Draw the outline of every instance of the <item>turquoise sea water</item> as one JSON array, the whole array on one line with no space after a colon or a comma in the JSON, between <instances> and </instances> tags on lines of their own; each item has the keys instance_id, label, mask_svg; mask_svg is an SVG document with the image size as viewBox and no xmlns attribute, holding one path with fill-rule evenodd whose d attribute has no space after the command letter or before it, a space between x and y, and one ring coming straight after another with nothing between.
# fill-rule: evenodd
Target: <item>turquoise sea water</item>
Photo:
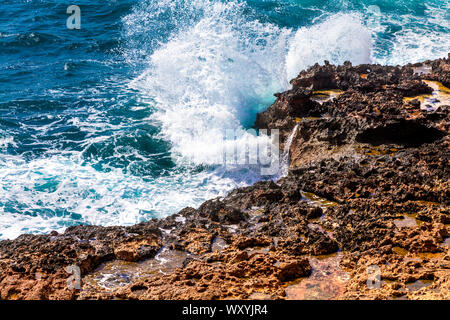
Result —
<instances>
[{"instance_id":1,"label":"turquoise sea water","mask_svg":"<svg viewBox=\"0 0 450 320\"><path fill-rule=\"evenodd\" d=\"M326 59L332 62L399 64L446 56L450 49L450 4L444 0L421 1L391 0L366 1L348 0L325 1L299 0L282 1L154 0L71 1L53 0L2 0L0 8L0 239L13 238L25 232L40 233L55 229L60 231L75 224L126 225L171 214L186 206L197 206L206 199L224 195L233 188L250 184L262 178L254 168L228 169L211 160L221 156L219 145L224 129L242 130L251 126L257 113L273 103L273 93L289 88L288 81L303 68ZM81 29L69 30L66 25L68 5L79 5L81 12Z\"/></svg>"}]
</instances>

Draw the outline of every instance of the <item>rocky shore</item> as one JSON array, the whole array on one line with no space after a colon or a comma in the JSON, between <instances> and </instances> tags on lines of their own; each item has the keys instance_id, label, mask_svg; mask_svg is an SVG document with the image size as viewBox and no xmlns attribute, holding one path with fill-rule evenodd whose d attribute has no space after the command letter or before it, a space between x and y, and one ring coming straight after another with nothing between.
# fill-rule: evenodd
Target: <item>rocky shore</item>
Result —
<instances>
[{"instance_id":1,"label":"rocky shore","mask_svg":"<svg viewBox=\"0 0 450 320\"><path fill-rule=\"evenodd\" d=\"M373 65L317 65L303 71L293 80L291 90L276 94L276 102L257 117L256 128L279 129L282 143L291 137L289 174L278 181L266 181L232 191L226 198L208 200L197 209L187 208L172 216L128 227L77 226L68 228L63 234L23 235L16 239L0 241L0 299L450 299L450 181L449 177L450 75L450 54L448 58L397 67ZM81 289L67 287L67 266L79 266L81 273Z\"/></svg>"}]
</instances>

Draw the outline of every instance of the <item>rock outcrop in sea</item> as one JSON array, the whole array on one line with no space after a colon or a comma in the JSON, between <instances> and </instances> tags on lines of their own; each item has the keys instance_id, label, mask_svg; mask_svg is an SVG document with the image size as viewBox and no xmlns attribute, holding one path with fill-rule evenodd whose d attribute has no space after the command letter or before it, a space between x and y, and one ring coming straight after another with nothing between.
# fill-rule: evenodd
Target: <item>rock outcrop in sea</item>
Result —
<instances>
[{"instance_id":1,"label":"rock outcrop in sea","mask_svg":"<svg viewBox=\"0 0 450 320\"><path fill-rule=\"evenodd\" d=\"M289 172L278 181L266 181L232 191L227 197L206 201L198 209L186 208L172 216L127 227L73 226L62 234L23 235L16 239L0 241L0 299L407 299L450 299L450 181L449 176L450 58L402 66L352 65L348 62L341 66L315 64L291 81L292 89L276 95L276 102L257 117L256 128L278 129L283 143L291 136ZM81 287L68 286L68 266L80 267Z\"/></svg>"}]
</instances>

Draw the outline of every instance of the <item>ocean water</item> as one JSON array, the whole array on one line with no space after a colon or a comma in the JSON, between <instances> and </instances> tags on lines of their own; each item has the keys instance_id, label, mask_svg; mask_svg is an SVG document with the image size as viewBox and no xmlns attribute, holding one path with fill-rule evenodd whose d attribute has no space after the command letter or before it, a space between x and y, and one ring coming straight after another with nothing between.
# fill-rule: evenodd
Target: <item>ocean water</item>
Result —
<instances>
[{"instance_id":1,"label":"ocean water","mask_svg":"<svg viewBox=\"0 0 450 320\"><path fill-rule=\"evenodd\" d=\"M414 0L346 0L324 1L301 0L269 1L264 0L230 1L208 0L122 0L100 1L75 0L70 3L80 7L81 29L68 29L66 23L68 2L60 0L2 0L0 8L0 239L14 238L23 233L41 233L53 230L63 231L67 226L79 224L127 225L172 214L187 206L196 207L207 199L224 195L235 187L244 186L268 177L261 175L258 166L224 166L221 162L224 130L235 129L239 137L253 145L265 137L255 137L244 130L252 126L257 113L268 107L274 100L273 93L288 89L290 80L302 69L326 59L335 64L350 60L355 64L364 63L399 64L443 57L450 51L450 3L445 0L418 1Z\"/></svg>"}]
</instances>

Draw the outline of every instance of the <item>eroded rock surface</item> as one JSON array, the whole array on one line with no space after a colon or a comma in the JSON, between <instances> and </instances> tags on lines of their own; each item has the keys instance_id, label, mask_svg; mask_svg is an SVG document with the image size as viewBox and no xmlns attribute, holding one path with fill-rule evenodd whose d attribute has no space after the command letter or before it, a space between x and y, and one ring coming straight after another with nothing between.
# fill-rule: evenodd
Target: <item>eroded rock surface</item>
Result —
<instances>
[{"instance_id":1,"label":"eroded rock surface","mask_svg":"<svg viewBox=\"0 0 450 320\"><path fill-rule=\"evenodd\" d=\"M0 241L0 299L296 299L450 299L450 251L449 106L444 103L450 80L450 59L439 59L421 64L392 67L373 65L316 65L302 72L292 82L292 90L278 94L274 104L257 117L257 128L280 129L282 143L293 133L290 149L290 169L288 175L275 182L266 181L232 191L226 198L208 200L197 209L187 208L166 219L153 220L130 227L112 227L80 226L68 228L64 234L24 235L13 241ZM81 272L81 289L68 288L65 267L77 265ZM428 81L440 82L433 89ZM373 277L373 270L379 273L379 281Z\"/></svg>"}]
</instances>

